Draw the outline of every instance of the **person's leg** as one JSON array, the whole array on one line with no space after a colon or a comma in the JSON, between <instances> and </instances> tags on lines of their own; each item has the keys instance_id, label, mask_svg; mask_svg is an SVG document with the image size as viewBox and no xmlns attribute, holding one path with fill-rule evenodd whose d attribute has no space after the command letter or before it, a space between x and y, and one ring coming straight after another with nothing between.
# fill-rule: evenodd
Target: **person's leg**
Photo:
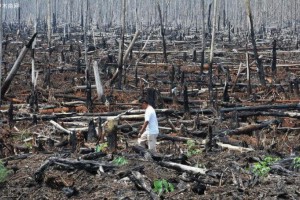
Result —
<instances>
[{"instance_id":1,"label":"person's leg","mask_svg":"<svg viewBox=\"0 0 300 200\"><path fill-rule=\"evenodd\" d=\"M157 138L158 134L149 134L148 137L148 149L153 152L156 152L156 146Z\"/></svg>"},{"instance_id":2,"label":"person's leg","mask_svg":"<svg viewBox=\"0 0 300 200\"><path fill-rule=\"evenodd\" d=\"M139 145L144 147L145 149L146 145L146 141L148 140L147 137L148 134L145 132L140 136L142 137L138 138L138 143Z\"/></svg>"}]
</instances>

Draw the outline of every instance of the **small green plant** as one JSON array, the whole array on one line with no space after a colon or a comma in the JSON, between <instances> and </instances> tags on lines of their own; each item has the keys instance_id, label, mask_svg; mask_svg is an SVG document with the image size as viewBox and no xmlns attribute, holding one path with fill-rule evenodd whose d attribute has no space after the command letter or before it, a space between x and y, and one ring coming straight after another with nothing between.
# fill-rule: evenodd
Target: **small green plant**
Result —
<instances>
[{"instance_id":1,"label":"small green plant","mask_svg":"<svg viewBox=\"0 0 300 200\"><path fill-rule=\"evenodd\" d=\"M128 163L127 159L123 157L118 157L116 158L112 161L112 162L117 165L120 166L124 165Z\"/></svg>"},{"instance_id":2,"label":"small green plant","mask_svg":"<svg viewBox=\"0 0 300 200\"><path fill-rule=\"evenodd\" d=\"M25 144L27 148L32 149L32 143L26 142Z\"/></svg>"},{"instance_id":3,"label":"small green plant","mask_svg":"<svg viewBox=\"0 0 300 200\"><path fill-rule=\"evenodd\" d=\"M153 187L154 192L156 192L158 194L162 194L164 192L169 193L167 192L172 192L174 191L174 187L173 184L169 183L167 180L163 179L158 179L160 180L155 180L153 185L154 189Z\"/></svg>"},{"instance_id":4,"label":"small green plant","mask_svg":"<svg viewBox=\"0 0 300 200\"><path fill-rule=\"evenodd\" d=\"M257 175L261 177L263 177L267 176L267 175L271 169L269 166L276 162L280 160L279 158L275 158L268 156L263 159L263 160L259 162L254 164L253 168L253 172Z\"/></svg>"},{"instance_id":5,"label":"small green plant","mask_svg":"<svg viewBox=\"0 0 300 200\"><path fill-rule=\"evenodd\" d=\"M1 161L0 160L0 183L1 183L5 182L7 177L9 173L9 169L8 171Z\"/></svg>"},{"instance_id":6,"label":"small green plant","mask_svg":"<svg viewBox=\"0 0 300 200\"><path fill-rule=\"evenodd\" d=\"M293 167L296 169L300 169L300 157L296 157L295 159L294 157L293 163Z\"/></svg>"},{"instance_id":7,"label":"small green plant","mask_svg":"<svg viewBox=\"0 0 300 200\"><path fill-rule=\"evenodd\" d=\"M269 174L270 168L270 167L263 165L260 163L255 163L253 167L253 172L257 175L261 177L263 177L267 176L268 172Z\"/></svg>"},{"instance_id":8,"label":"small green plant","mask_svg":"<svg viewBox=\"0 0 300 200\"><path fill-rule=\"evenodd\" d=\"M187 156L190 157L194 155L199 154L201 152L200 149L196 149L196 145L194 140L188 140L187 143Z\"/></svg>"},{"instance_id":9,"label":"small green plant","mask_svg":"<svg viewBox=\"0 0 300 200\"><path fill-rule=\"evenodd\" d=\"M107 149L108 145L106 142L99 145L96 145L96 152L103 152Z\"/></svg>"}]
</instances>

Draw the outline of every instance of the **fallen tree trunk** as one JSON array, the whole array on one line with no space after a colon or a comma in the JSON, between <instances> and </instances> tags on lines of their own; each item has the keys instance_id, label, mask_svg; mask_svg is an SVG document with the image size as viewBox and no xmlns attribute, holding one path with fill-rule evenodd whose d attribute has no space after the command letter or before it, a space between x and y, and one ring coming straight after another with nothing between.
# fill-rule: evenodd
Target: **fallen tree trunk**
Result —
<instances>
[{"instance_id":1,"label":"fallen tree trunk","mask_svg":"<svg viewBox=\"0 0 300 200\"><path fill-rule=\"evenodd\" d=\"M158 163L160 164L160 165L165 167L172 168L177 170L186 172L194 174L201 174L205 175L207 171L208 170L200 168L194 167L193 167L186 165L176 163L172 162L168 162L162 161Z\"/></svg>"},{"instance_id":2,"label":"fallen tree trunk","mask_svg":"<svg viewBox=\"0 0 300 200\"><path fill-rule=\"evenodd\" d=\"M232 114L225 115L225 118L231 118L235 116L239 117L243 117L260 116L269 116L284 117L288 117L295 118L299 119L300 117L300 113L294 112L269 112L259 111L257 112L240 112Z\"/></svg>"},{"instance_id":3,"label":"fallen tree trunk","mask_svg":"<svg viewBox=\"0 0 300 200\"><path fill-rule=\"evenodd\" d=\"M219 142L217 142L217 145L223 148L227 148L227 149L236 151L245 152L254 151L254 149L250 148L243 147L230 145L231 144L226 144Z\"/></svg>"},{"instance_id":4,"label":"fallen tree trunk","mask_svg":"<svg viewBox=\"0 0 300 200\"><path fill-rule=\"evenodd\" d=\"M60 125L54 121L52 120L50 120L50 123L58 129L68 134L72 134L72 131L68 130L64 128Z\"/></svg>"},{"instance_id":5,"label":"fallen tree trunk","mask_svg":"<svg viewBox=\"0 0 300 200\"><path fill-rule=\"evenodd\" d=\"M116 166L107 163L95 161L83 160L77 161L79 160L71 160L53 157L45 161L38 169L35 173L34 176L36 182L42 182L43 180L43 175L48 168L53 165L63 166L64 167L70 169L74 169L85 170L91 172L96 172L100 169L98 168L101 167L104 169L111 169L115 167Z\"/></svg>"},{"instance_id":6,"label":"fallen tree trunk","mask_svg":"<svg viewBox=\"0 0 300 200\"><path fill-rule=\"evenodd\" d=\"M269 120L271 121L266 121L260 124L252 124L244 127L240 127L236 129L231 130L227 130L219 132L215 137L226 135L232 135L251 134L254 130L258 130L269 126L270 125L274 124L278 124L278 120Z\"/></svg>"},{"instance_id":7,"label":"fallen tree trunk","mask_svg":"<svg viewBox=\"0 0 300 200\"><path fill-rule=\"evenodd\" d=\"M260 111L264 110L277 109L295 109L299 110L300 108L300 104L286 104L284 105L270 105L252 106L241 107L227 108L221 108L220 111L222 113L226 112L243 111L256 111L260 110Z\"/></svg>"}]
</instances>

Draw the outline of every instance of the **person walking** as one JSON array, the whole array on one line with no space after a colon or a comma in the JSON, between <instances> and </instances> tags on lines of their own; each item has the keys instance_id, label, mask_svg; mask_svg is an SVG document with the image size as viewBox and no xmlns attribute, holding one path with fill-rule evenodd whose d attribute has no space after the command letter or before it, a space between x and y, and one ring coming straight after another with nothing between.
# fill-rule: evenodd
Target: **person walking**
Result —
<instances>
[{"instance_id":1,"label":"person walking","mask_svg":"<svg viewBox=\"0 0 300 200\"><path fill-rule=\"evenodd\" d=\"M155 110L154 109L148 102L146 99L142 99L141 101L142 105L142 109L146 109L145 112L144 123L139 133L138 137L138 144L141 146L146 147L146 142L148 142L148 149L152 152L156 152L156 145L157 137L159 133L158 124L158 122Z\"/></svg>"}]
</instances>

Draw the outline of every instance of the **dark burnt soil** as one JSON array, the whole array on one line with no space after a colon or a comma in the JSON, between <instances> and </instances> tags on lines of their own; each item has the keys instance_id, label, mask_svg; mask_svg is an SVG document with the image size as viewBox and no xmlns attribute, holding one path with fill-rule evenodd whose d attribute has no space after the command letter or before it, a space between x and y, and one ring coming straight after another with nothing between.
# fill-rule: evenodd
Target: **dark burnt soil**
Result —
<instances>
[{"instance_id":1,"label":"dark burnt soil","mask_svg":"<svg viewBox=\"0 0 300 200\"><path fill-rule=\"evenodd\" d=\"M255 67L251 68L251 83L253 87L251 95L247 95L245 71L242 70L234 92L229 91L229 103L222 102L224 84L227 74L218 68L217 63L229 63L231 79L229 81L232 86L237 74L239 63L245 61L245 53L233 54L231 49L223 49L224 56L215 58L213 73L213 80L215 84L214 96L216 103L211 114L198 113L201 122L194 132L204 134L201 138L190 130L197 115L183 116L183 101L182 90L185 82L189 91L190 110L210 108L209 104L207 67L201 76L199 76L199 63L191 62L192 56L188 57L189 61L183 63L182 56L169 57L171 63L166 66L152 65L162 61L162 55L148 54L143 62L153 64L138 66L137 73L139 80L135 86L135 71L133 66L141 55L133 54L133 60L129 61L126 82L122 90L116 89L116 85L104 87L105 100L97 100L95 90L91 91L95 103L92 112L88 113L85 103L86 96L85 87L78 90L77 86L85 86L84 62L77 51L70 51L70 45L63 45L57 40L57 47L51 55L48 50L40 45L36 53L36 70L40 72L36 89L38 94L39 112L32 112L28 105L32 88L30 82L31 59L29 55L26 56L17 75L12 83L1 108L1 118L5 122L0 131L0 157L6 168L10 170L6 181L0 183L0 200L39 199L151 199L149 192L157 179L164 179L174 185L174 191L159 195L163 199L300 199L300 182L299 171L300 163L295 163L295 158L299 158L299 117L279 117L274 115L279 110L274 110L270 113L235 119L232 117L221 120L217 109L223 106L233 107L279 104L299 103L299 94L289 87L299 74L297 67L278 68L277 85L272 85L270 66L265 62L270 61L269 57L264 58L268 83L267 87L260 87ZM173 131L167 123L160 124L166 128L160 132L174 137L178 136L195 140L192 150L186 142L159 140L157 155L138 153L132 149L136 144L136 134L128 134L131 130L118 130L118 148L116 153L110 154L104 149L105 156L92 160L97 163L103 163L113 167L90 171L61 164L54 164L46 167L41 180L36 181L36 173L47 160L55 158L81 162L84 155L73 152L69 144L59 147L58 143L69 138L47 121L38 120L37 125L32 120L33 114L55 116L71 113L77 118L66 120L57 117L57 123L69 128L67 122L79 123L75 127L86 127L93 113L113 112L132 108L138 109L137 100L145 94L147 88L154 88L161 93L162 108L167 108L176 111L175 115L167 116L175 124L177 131ZM203 142L207 135L209 125L214 133L274 119L280 119L276 127L269 127L239 135L224 136L223 140L234 146L252 148L254 151L232 150L215 145L210 150ZM108 70L115 70L116 62L105 61L111 53L106 50L99 49L89 54L89 60L97 60L101 69L101 78L104 84L112 74ZM205 174L195 174L162 166L161 161L170 161L193 167L207 170ZM16 57L16 49L21 49L22 43L17 46L12 45L8 46L4 59L7 64L4 71L5 76L9 71ZM57 140L53 148L44 141L41 149L37 149L30 138L37 134ZM260 176L252 169L267 157L279 160L266 166L268 172ZM170 93L170 79L173 66L176 71L174 80L177 88L182 93L178 95L179 102L173 102ZM132 172L139 172L145 182L145 188L135 182ZM13 116L14 120L10 131L8 113L10 102L14 102ZM278 57L278 65L293 59L287 52ZM129 162L122 166L115 165L112 160L122 156ZM49 86L45 83L48 68L52 70ZM59 61L62 49L70 61ZM184 46L176 46L181 50L191 50L187 42ZM81 101L71 108L64 103ZM137 121L123 120L119 124L132 124ZM73 48L77 49L82 43L72 41ZM86 147L95 148L95 143L85 143ZM191 131L181 131L181 124ZM115 50L114 41L108 48ZM160 45L153 44L153 48L161 49ZM299 109L290 111L295 115ZM106 100L112 105L106 106ZM193 149L196 153L189 155ZM193 122L177 122L181 120ZM221 44L216 48L223 48ZM175 48L170 45L169 49Z\"/></svg>"},{"instance_id":2,"label":"dark burnt soil","mask_svg":"<svg viewBox=\"0 0 300 200\"><path fill-rule=\"evenodd\" d=\"M270 149L266 151L259 150L251 152L238 152L219 148L215 148L210 152L204 152L188 157L184 164L208 169L206 175L194 174L194 175L160 166L159 162L147 157L135 153L130 148L121 150L116 154L112 155L115 157L122 156L127 159L128 163L122 166L117 166L113 169L102 172L92 173L78 169L74 170L66 169L62 166L51 166L47 168L44 174L43 180L40 184L35 181L34 175L41 164L51 157L58 157L73 160L80 160L80 156L72 153L68 153L68 149L51 149L53 153L49 151L48 153L28 154L27 159L13 160L7 162L7 168L12 170L6 182L1 183L1 199L150 199L149 194L136 185L130 178L130 173L125 177L122 172L140 167L139 170L149 187L153 186L153 182L158 179L165 179L175 186L175 191L168 193L164 193L160 198L171 199L299 199L300 195L300 182L299 173L291 171L287 172L280 170L271 170L268 175L261 177L255 176L251 171L252 165L267 156L286 158L290 156L289 151L280 154L274 149ZM158 145L158 154L164 157L168 160L171 157L180 157L180 151L186 152L187 146L183 143L174 144L170 142L162 141ZM111 163L113 158L109 153L108 155L97 160ZM299 141L299 136L294 135L293 141ZM242 137L238 139L250 141L251 138ZM73 192L67 193L68 190Z\"/></svg>"}]
</instances>

